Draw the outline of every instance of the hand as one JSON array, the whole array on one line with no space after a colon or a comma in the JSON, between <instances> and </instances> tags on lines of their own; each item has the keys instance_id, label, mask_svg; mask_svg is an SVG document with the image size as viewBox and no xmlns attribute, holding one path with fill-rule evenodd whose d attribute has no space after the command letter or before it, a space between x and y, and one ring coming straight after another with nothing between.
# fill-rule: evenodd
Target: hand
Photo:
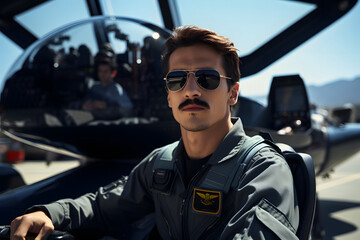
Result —
<instances>
[{"instance_id":1,"label":"hand","mask_svg":"<svg viewBox=\"0 0 360 240\"><path fill-rule=\"evenodd\" d=\"M93 109L92 105L93 105L91 100L89 100L85 101L82 105L82 109L87 110L92 110Z\"/></svg>"},{"instance_id":2,"label":"hand","mask_svg":"<svg viewBox=\"0 0 360 240\"><path fill-rule=\"evenodd\" d=\"M46 239L54 230L54 226L50 218L42 211L38 211L18 217L11 222L11 230L10 239L13 240L19 240L17 239L25 240L25 236L26 236L28 232L38 234L35 240Z\"/></svg>"},{"instance_id":3,"label":"hand","mask_svg":"<svg viewBox=\"0 0 360 240\"><path fill-rule=\"evenodd\" d=\"M93 100L88 100L84 102L82 106L82 109L86 110L90 110L103 109L107 108L107 105L105 101L95 100L91 101Z\"/></svg>"},{"instance_id":4,"label":"hand","mask_svg":"<svg viewBox=\"0 0 360 240\"><path fill-rule=\"evenodd\" d=\"M93 109L103 109L107 108L107 105L105 101L93 101Z\"/></svg>"}]
</instances>

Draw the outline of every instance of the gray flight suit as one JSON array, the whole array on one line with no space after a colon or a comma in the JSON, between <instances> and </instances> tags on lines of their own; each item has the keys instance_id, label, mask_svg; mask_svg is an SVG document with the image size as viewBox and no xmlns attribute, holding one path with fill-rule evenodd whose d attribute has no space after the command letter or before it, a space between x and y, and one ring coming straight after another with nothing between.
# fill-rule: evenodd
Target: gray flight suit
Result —
<instances>
[{"instance_id":1,"label":"gray flight suit","mask_svg":"<svg viewBox=\"0 0 360 240\"><path fill-rule=\"evenodd\" d=\"M141 239L141 234L146 235L155 223L160 234L163 239L284 239L288 240L297 239L295 234L299 223L299 215L296 194L290 169L284 158L270 147L263 148L256 154L248 165L248 169L239 180L237 186L224 195L215 195L211 192L197 192L201 182L211 166L223 161L232 161L241 146L245 133L240 119L233 118L234 126L208 161L190 182L187 189L183 181L181 159L185 150L181 140L174 154L176 166L174 174L170 178L169 189L163 192L154 187L154 162L162 148L155 150L133 169L124 185L119 181L99 189L95 194L89 193L74 200L66 199L42 206L37 206L33 209L45 208L56 229L68 230L73 229L98 229L118 238L123 239ZM211 208L211 204L215 204L215 212ZM204 210L197 204L203 204Z\"/></svg>"}]
</instances>

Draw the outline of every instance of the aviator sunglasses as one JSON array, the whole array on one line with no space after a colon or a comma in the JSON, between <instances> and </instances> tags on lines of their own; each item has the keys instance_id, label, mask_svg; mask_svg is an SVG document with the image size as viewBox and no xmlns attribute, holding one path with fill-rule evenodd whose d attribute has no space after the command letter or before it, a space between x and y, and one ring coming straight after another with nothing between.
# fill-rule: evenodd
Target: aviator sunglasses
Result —
<instances>
[{"instance_id":1,"label":"aviator sunglasses","mask_svg":"<svg viewBox=\"0 0 360 240\"><path fill-rule=\"evenodd\" d=\"M199 70L190 71L188 70L177 70L169 72L164 79L166 83L167 88L171 91L178 91L182 90L185 86L186 85L189 74L194 74L194 76L198 85L204 89L208 90L212 90L216 89L219 85L220 81L221 78L230 79L232 78L221 75L218 71L211 69L201 69Z\"/></svg>"}]
</instances>

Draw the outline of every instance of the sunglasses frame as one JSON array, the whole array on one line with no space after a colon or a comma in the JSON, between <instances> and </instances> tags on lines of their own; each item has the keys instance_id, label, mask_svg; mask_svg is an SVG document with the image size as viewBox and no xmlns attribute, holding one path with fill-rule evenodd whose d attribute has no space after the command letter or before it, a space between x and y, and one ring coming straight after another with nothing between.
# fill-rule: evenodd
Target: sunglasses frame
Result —
<instances>
[{"instance_id":1,"label":"sunglasses frame","mask_svg":"<svg viewBox=\"0 0 360 240\"><path fill-rule=\"evenodd\" d=\"M188 79L190 74L194 74L194 76L196 80L197 85L201 88L207 90L216 90L219 85L215 88L213 89L207 89L200 85L198 81L198 78L200 77L196 77L196 72L198 71L205 70L209 70L214 71L218 73L220 79L219 80L219 84L221 78L223 78L227 79L232 80L232 78L222 75L217 70L213 69L197 69L195 70L175 70L171 71L166 74L166 75L167 76L162 79L166 81L166 86L169 91L173 92L177 92L182 90L187 84ZM168 81L167 78L170 73L175 72L179 72L177 71L182 72L186 72L187 74L186 80L184 86L179 89L174 91L174 90L169 89L168 84L167 85Z\"/></svg>"}]
</instances>

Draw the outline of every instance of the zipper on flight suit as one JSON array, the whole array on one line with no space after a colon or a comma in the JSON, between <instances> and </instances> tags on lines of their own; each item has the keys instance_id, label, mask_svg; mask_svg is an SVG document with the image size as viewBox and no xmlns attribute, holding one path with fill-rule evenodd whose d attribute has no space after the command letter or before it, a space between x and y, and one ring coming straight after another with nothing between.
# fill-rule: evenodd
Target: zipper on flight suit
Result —
<instances>
[{"instance_id":1,"label":"zipper on flight suit","mask_svg":"<svg viewBox=\"0 0 360 240\"><path fill-rule=\"evenodd\" d=\"M182 203L180 207L180 214L182 218L181 224L182 224L183 239L187 240L190 239L189 233L187 225L188 212L188 208L187 206L190 198L192 194L192 191L189 194L189 190L192 190L195 184L193 183L196 183L198 181L199 177L203 176L203 173L208 169L207 164L203 165L202 165L201 169L196 173L194 177L192 177L188 185L186 196L182 201Z\"/></svg>"},{"instance_id":2,"label":"zipper on flight suit","mask_svg":"<svg viewBox=\"0 0 360 240\"><path fill-rule=\"evenodd\" d=\"M185 202L186 199L183 199L180 207L180 215L182 216L183 215Z\"/></svg>"},{"instance_id":3,"label":"zipper on flight suit","mask_svg":"<svg viewBox=\"0 0 360 240\"><path fill-rule=\"evenodd\" d=\"M174 239L172 235L170 225L165 215L164 214L163 210L164 209L160 208L162 213L163 218L167 226L168 232L170 239Z\"/></svg>"}]
</instances>

